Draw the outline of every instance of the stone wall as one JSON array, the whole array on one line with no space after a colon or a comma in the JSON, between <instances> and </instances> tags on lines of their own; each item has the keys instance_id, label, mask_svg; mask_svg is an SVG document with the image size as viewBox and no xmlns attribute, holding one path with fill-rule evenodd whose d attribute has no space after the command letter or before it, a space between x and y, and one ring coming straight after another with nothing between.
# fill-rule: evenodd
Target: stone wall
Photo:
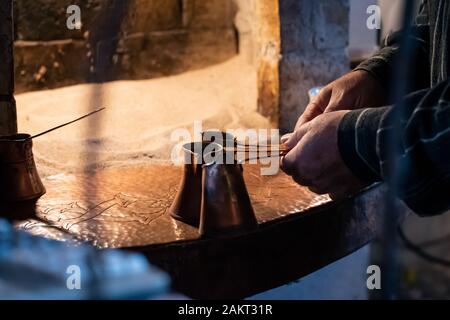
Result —
<instances>
[{"instance_id":1,"label":"stone wall","mask_svg":"<svg viewBox=\"0 0 450 320\"><path fill-rule=\"evenodd\" d=\"M249 63L254 66L257 73L257 86L258 96L257 101L258 111L263 115L270 119L273 124L277 127L279 116L279 71L278 69L280 57L280 30L279 9L278 0L234 0L237 6L237 14L235 20L235 24L239 33L239 53L244 56Z\"/></svg>"},{"instance_id":2,"label":"stone wall","mask_svg":"<svg viewBox=\"0 0 450 320\"><path fill-rule=\"evenodd\" d=\"M79 83L104 81L118 79L141 79L171 75L221 62L240 52L254 65L258 75L258 110L284 132L292 130L298 117L303 111L308 102L308 90L314 86L326 84L347 71L349 66L346 50L348 42L349 6L348 0L163 0L15 0L16 28L15 59L16 92L63 86ZM66 9L69 4L78 4L82 10L82 30L67 30L66 25Z\"/></svg>"},{"instance_id":3,"label":"stone wall","mask_svg":"<svg viewBox=\"0 0 450 320\"><path fill-rule=\"evenodd\" d=\"M235 5L231 0L48 0L15 0L15 22L16 26L15 59L16 92L56 87L91 81L102 81L118 79L140 79L171 75L224 61L237 53L237 39L234 25ZM77 4L81 9L82 30L69 30L66 26L66 8L72 4Z\"/></svg>"},{"instance_id":4,"label":"stone wall","mask_svg":"<svg viewBox=\"0 0 450 320\"><path fill-rule=\"evenodd\" d=\"M281 42L282 59L280 63L280 129L285 132L293 129L298 117L303 111L308 102L308 91L311 87L326 84L349 70L349 63L346 51L348 42L349 6L348 0L302 0L279 0L280 8Z\"/></svg>"}]
</instances>

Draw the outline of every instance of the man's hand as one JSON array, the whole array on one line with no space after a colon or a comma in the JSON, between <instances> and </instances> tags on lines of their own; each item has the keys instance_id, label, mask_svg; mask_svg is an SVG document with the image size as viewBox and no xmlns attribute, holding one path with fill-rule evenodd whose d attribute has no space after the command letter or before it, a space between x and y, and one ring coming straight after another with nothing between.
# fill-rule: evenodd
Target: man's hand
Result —
<instances>
[{"instance_id":1,"label":"man's hand","mask_svg":"<svg viewBox=\"0 0 450 320\"><path fill-rule=\"evenodd\" d=\"M290 151L282 158L281 167L287 174L291 175L296 182L302 185L308 186L311 191L320 194L330 193L332 198L337 199L354 193L366 185L355 177L346 166L341 158L338 148L337 140L338 128L340 122L342 118L349 110L326 113L318 116L311 121L306 123L295 131L284 144Z\"/></svg>"},{"instance_id":2,"label":"man's hand","mask_svg":"<svg viewBox=\"0 0 450 320\"><path fill-rule=\"evenodd\" d=\"M360 70L350 72L325 86L306 108L304 112L298 120L295 128L296 130L305 123L313 119L322 113L340 110L376 107L381 106L386 103L386 94L383 88L374 77L365 71Z\"/></svg>"}]
</instances>

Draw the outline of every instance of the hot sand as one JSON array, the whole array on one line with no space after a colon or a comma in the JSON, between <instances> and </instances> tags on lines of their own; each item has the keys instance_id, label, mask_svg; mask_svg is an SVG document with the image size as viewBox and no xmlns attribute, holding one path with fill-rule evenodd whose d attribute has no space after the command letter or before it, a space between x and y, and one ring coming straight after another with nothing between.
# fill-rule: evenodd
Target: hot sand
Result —
<instances>
[{"instance_id":1,"label":"hot sand","mask_svg":"<svg viewBox=\"0 0 450 320\"><path fill-rule=\"evenodd\" d=\"M169 162L173 146L179 141L171 141L171 133L178 128L186 128L192 131L194 121L202 121L203 129L271 128L269 122L256 112L257 91L256 86L256 71L238 56L229 61L203 69L163 78L134 81L118 81L101 84L84 84L56 89L20 94L16 96L19 128L20 132L35 134L70 120L103 106L107 109L89 118L35 139L33 149L36 162L41 176L73 172L98 167L129 165L147 162Z\"/></svg>"}]
</instances>

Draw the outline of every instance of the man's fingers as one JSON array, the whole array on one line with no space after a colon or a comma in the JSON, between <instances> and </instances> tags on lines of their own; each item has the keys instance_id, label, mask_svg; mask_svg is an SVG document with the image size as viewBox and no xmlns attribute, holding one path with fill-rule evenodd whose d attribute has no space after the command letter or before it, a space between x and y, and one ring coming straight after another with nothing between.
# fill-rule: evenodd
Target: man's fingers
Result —
<instances>
[{"instance_id":1,"label":"man's fingers","mask_svg":"<svg viewBox=\"0 0 450 320\"><path fill-rule=\"evenodd\" d=\"M297 122L295 129L296 130L306 123L312 120L319 115L323 113L329 102L332 96L332 90L325 87L319 93L307 106Z\"/></svg>"},{"instance_id":2,"label":"man's fingers","mask_svg":"<svg viewBox=\"0 0 450 320\"><path fill-rule=\"evenodd\" d=\"M339 105L338 101L330 101L330 103L328 104L324 110L324 113L329 112L331 112L339 110Z\"/></svg>"},{"instance_id":3,"label":"man's fingers","mask_svg":"<svg viewBox=\"0 0 450 320\"><path fill-rule=\"evenodd\" d=\"M328 112L339 111L337 110L342 110L343 107L348 107L344 105L343 105L341 96L335 96L331 98L327 106L325 107L324 112L324 113Z\"/></svg>"},{"instance_id":4,"label":"man's fingers","mask_svg":"<svg viewBox=\"0 0 450 320\"><path fill-rule=\"evenodd\" d=\"M295 175L292 177L295 182L300 185L305 186L309 186L313 183L310 180L306 179L305 178L298 175Z\"/></svg>"},{"instance_id":5,"label":"man's fingers","mask_svg":"<svg viewBox=\"0 0 450 320\"><path fill-rule=\"evenodd\" d=\"M304 177L300 176L298 170L299 165L301 164L298 162L302 160L298 158L298 156L301 152L300 148L301 148L300 144L296 144L286 155L281 158L281 164L280 162L281 168L282 170L295 179L301 182L301 184L304 184Z\"/></svg>"},{"instance_id":6,"label":"man's fingers","mask_svg":"<svg viewBox=\"0 0 450 320\"><path fill-rule=\"evenodd\" d=\"M296 160L295 156L296 146L294 149L289 151L285 156L281 157L280 162L280 166L283 171L287 174L293 176L294 176L296 172L296 167L295 169L296 164Z\"/></svg>"},{"instance_id":7,"label":"man's fingers","mask_svg":"<svg viewBox=\"0 0 450 320\"><path fill-rule=\"evenodd\" d=\"M293 149L307 132L309 129L309 123L306 123L306 124L297 129L292 133L288 136L288 137L283 143L287 150Z\"/></svg>"},{"instance_id":8,"label":"man's fingers","mask_svg":"<svg viewBox=\"0 0 450 320\"><path fill-rule=\"evenodd\" d=\"M303 185L307 185L308 183L304 178L299 175L297 170L299 158L298 157L300 145L299 142L309 130L310 124L311 123L307 123L301 127L297 130L290 134L287 138L283 143L284 147L288 150L287 154L281 158L281 167L283 171L292 176L296 182Z\"/></svg>"},{"instance_id":9,"label":"man's fingers","mask_svg":"<svg viewBox=\"0 0 450 320\"><path fill-rule=\"evenodd\" d=\"M284 135L280 138L280 142L283 144L291 137L293 133L289 133Z\"/></svg>"},{"instance_id":10,"label":"man's fingers","mask_svg":"<svg viewBox=\"0 0 450 320\"><path fill-rule=\"evenodd\" d=\"M317 187L312 186L308 186L308 189L312 192L316 194L321 195L326 194L326 192L325 192L321 189Z\"/></svg>"},{"instance_id":11,"label":"man's fingers","mask_svg":"<svg viewBox=\"0 0 450 320\"><path fill-rule=\"evenodd\" d=\"M322 111L318 106L318 105L313 102L309 104L308 105L303 113L299 118L295 126L295 130L299 129L301 126L310 121L322 113Z\"/></svg>"}]
</instances>

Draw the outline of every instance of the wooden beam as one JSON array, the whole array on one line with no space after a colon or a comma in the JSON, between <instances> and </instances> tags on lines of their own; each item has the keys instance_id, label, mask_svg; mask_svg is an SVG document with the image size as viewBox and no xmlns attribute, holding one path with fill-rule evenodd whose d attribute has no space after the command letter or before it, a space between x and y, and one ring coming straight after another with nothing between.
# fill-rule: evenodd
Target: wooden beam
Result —
<instances>
[{"instance_id":1,"label":"wooden beam","mask_svg":"<svg viewBox=\"0 0 450 320\"><path fill-rule=\"evenodd\" d=\"M258 80L258 112L269 119L275 127L279 128L279 97L280 93L279 78L279 68L281 44L280 31L280 21L278 0L268 0L264 1L255 1L256 11L256 20L258 24L258 36L259 48L257 74Z\"/></svg>"},{"instance_id":2,"label":"wooden beam","mask_svg":"<svg viewBox=\"0 0 450 320\"><path fill-rule=\"evenodd\" d=\"M15 100L13 95L14 91L14 73L13 50L13 0L2 0L0 3L0 135L5 135L17 133L17 121Z\"/></svg>"}]
</instances>

